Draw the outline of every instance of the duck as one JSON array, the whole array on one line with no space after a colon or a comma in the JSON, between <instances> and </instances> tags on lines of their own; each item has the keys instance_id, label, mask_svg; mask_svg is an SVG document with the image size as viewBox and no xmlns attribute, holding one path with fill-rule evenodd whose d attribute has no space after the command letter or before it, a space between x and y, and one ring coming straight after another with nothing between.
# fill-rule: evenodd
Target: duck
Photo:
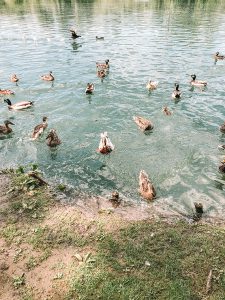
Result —
<instances>
[{"instance_id":1,"label":"duck","mask_svg":"<svg viewBox=\"0 0 225 300\"><path fill-rule=\"evenodd\" d=\"M11 82L15 82L17 85L17 83L19 80L19 79L16 74L12 74L14 75L11 75L10 80Z\"/></svg>"},{"instance_id":2,"label":"duck","mask_svg":"<svg viewBox=\"0 0 225 300\"><path fill-rule=\"evenodd\" d=\"M99 146L97 151L103 154L107 154L113 151L115 147L110 140L108 136L107 132L104 132L100 134L101 139L100 140Z\"/></svg>"},{"instance_id":3,"label":"duck","mask_svg":"<svg viewBox=\"0 0 225 300\"><path fill-rule=\"evenodd\" d=\"M224 122L220 127L220 131L223 133L225 133L225 120Z\"/></svg>"},{"instance_id":4,"label":"duck","mask_svg":"<svg viewBox=\"0 0 225 300\"><path fill-rule=\"evenodd\" d=\"M58 136L55 129L51 129L46 138L46 142L49 147L55 147L60 144L61 144L61 141Z\"/></svg>"},{"instance_id":5,"label":"duck","mask_svg":"<svg viewBox=\"0 0 225 300\"><path fill-rule=\"evenodd\" d=\"M54 77L52 74L52 71L50 71L49 74L43 75L41 75L41 79L47 81L54 81L55 78Z\"/></svg>"},{"instance_id":6,"label":"duck","mask_svg":"<svg viewBox=\"0 0 225 300\"><path fill-rule=\"evenodd\" d=\"M172 113L168 108L166 105L165 108L164 106L162 110L164 114L168 116L171 115L172 115Z\"/></svg>"},{"instance_id":7,"label":"duck","mask_svg":"<svg viewBox=\"0 0 225 300\"><path fill-rule=\"evenodd\" d=\"M92 83L88 83L85 91L86 94L92 94L94 90L94 84Z\"/></svg>"},{"instance_id":8,"label":"duck","mask_svg":"<svg viewBox=\"0 0 225 300\"><path fill-rule=\"evenodd\" d=\"M72 38L75 39L81 37L80 35L77 35L76 31L72 29L70 29L71 35Z\"/></svg>"},{"instance_id":9,"label":"duck","mask_svg":"<svg viewBox=\"0 0 225 300\"><path fill-rule=\"evenodd\" d=\"M146 85L146 89L150 90L148 91L156 89L158 85L158 82L156 81L149 80L147 84Z\"/></svg>"},{"instance_id":10,"label":"duck","mask_svg":"<svg viewBox=\"0 0 225 300\"><path fill-rule=\"evenodd\" d=\"M180 98L182 93L179 89L179 84L175 83L175 89L172 94L172 98L175 99L179 99Z\"/></svg>"},{"instance_id":11,"label":"duck","mask_svg":"<svg viewBox=\"0 0 225 300\"><path fill-rule=\"evenodd\" d=\"M100 63L96 62L96 67L99 69L109 69L110 65L109 67L109 59L107 59L106 58L105 63Z\"/></svg>"},{"instance_id":12,"label":"duck","mask_svg":"<svg viewBox=\"0 0 225 300\"><path fill-rule=\"evenodd\" d=\"M8 99L4 99L4 103L5 101L8 105L8 108L11 110L21 110L29 108L33 105L33 102L31 101L23 101L16 103L12 105L11 101Z\"/></svg>"},{"instance_id":13,"label":"duck","mask_svg":"<svg viewBox=\"0 0 225 300\"><path fill-rule=\"evenodd\" d=\"M0 134L8 134L12 132L12 128L9 127L9 125L15 125L15 124L8 120L5 120L4 123L4 125L0 125Z\"/></svg>"},{"instance_id":14,"label":"duck","mask_svg":"<svg viewBox=\"0 0 225 300\"><path fill-rule=\"evenodd\" d=\"M225 59L225 55L220 55L219 52L216 52L215 56L214 54L214 58L217 62L217 60L224 60Z\"/></svg>"},{"instance_id":15,"label":"duck","mask_svg":"<svg viewBox=\"0 0 225 300\"><path fill-rule=\"evenodd\" d=\"M191 76L192 79L190 83L192 86L203 87L207 86L207 82L205 81L196 80L196 75L194 74L192 75Z\"/></svg>"},{"instance_id":16,"label":"duck","mask_svg":"<svg viewBox=\"0 0 225 300\"><path fill-rule=\"evenodd\" d=\"M102 79L100 80L103 81L103 78L107 77L106 76L105 70L98 70L97 72L97 76Z\"/></svg>"},{"instance_id":17,"label":"duck","mask_svg":"<svg viewBox=\"0 0 225 300\"><path fill-rule=\"evenodd\" d=\"M6 89L0 89L0 94L5 95L14 95L15 94L12 90Z\"/></svg>"},{"instance_id":18,"label":"duck","mask_svg":"<svg viewBox=\"0 0 225 300\"><path fill-rule=\"evenodd\" d=\"M96 36L96 40L104 40L104 37L102 37Z\"/></svg>"},{"instance_id":19,"label":"duck","mask_svg":"<svg viewBox=\"0 0 225 300\"><path fill-rule=\"evenodd\" d=\"M156 197L156 193L155 189L153 185L149 179L148 174L143 170L141 170L139 176L139 191L142 197L147 200L151 201Z\"/></svg>"},{"instance_id":20,"label":"duck","mask_svg":"<svg viewBox=\"0 0 225 300\"><path fill-rule=\"evenodd\" d=\"M43 122L40 124L36 126L35 127L32 134L32 139L35 140L42 134L47 127L48 125L47 121L47 117L43 117Z\"/></svg>"},{"instance_id":21,"label":"duck","mask_svg":"<svg viewBox=\"0 0 225 300\"><path fill-rule=\"evenodd\" d=\"M223 150L225 150L225 144L221 145L218 145L218 149Z\"/></svg>"},{"instance_id":22,"label":"duck","mask_svg":"<svg viewBox=\"0 0 225 300\"><path fill-rule=\"evenodd\" d=\"M144 131L151 130L154 128L153 123L150 121L142 117L138 116L133 116L133 119L136 124L137 124L140 129Z\"/></svg>"}]
</instances>

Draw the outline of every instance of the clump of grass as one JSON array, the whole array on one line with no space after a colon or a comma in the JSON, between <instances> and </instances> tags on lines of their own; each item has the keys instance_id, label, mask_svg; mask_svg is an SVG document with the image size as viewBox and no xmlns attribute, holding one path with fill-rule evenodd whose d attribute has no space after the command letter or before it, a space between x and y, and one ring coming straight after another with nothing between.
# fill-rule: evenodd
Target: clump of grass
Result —
<instances>
[{"instance_id":1,"label":"clump of grass","mask_svg":"<svg viewBox=\"0 0 225 300\"><path fill-rule=\"evenodd\" d=\"M70 291L67 296L67 299L107 299L142 299L199 300L206 297L206 285L209 269L213 269L212 286L210 300L223 299L224 295L225 281L225 271L223 264L225 257L225 253L223 243L225 236L225 232L210 226L204 225L198 225L194 226L181 222L171 225L161 222L156 223L140 222L127 227L116 234L105 234L103 239L97 239L98 249L95 262L91 267L83 266L78 274L75 275L72 281Z\"/></svg>"}]
</instances>

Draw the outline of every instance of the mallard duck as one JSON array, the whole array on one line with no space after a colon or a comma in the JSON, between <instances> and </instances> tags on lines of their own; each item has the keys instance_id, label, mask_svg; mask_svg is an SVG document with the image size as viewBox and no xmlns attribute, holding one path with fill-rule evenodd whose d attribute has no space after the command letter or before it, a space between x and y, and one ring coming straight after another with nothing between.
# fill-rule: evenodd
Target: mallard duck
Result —
<instances>
[{"instance_id":1,"label":"mallard duck","mask_svg":"<svg viewBox=\"0 0 225 300\"><path fill-rule=\"evenodd\" d=\"M109 59L105 60L105 63L100 63L96 62L96 67L99 69L108 69L109 67Z\"/></svg>"},{"instance_id":2,"label":"mallard duck","mask_svg":"<svg viewBox=\"0 0 225 300\"><path fill-rule=\"evenodd\" d=\"M151 121L148 120L142 117L138 116L134 116L133 119L136 124L137 124L140 129L144 131L151 130L154 128L154 127Z\"/></svg>"},{"instance_id":3,"label":"mallard duck","mask_svg":"<svg viewBox=\"0 0 225 300\"><path fill-rule=\"evenodd\" d=\"M176 84L175 82L175 89L172 94L172 98L175 99L179 99L180 98L182 93L179 89L179 84Z\"/></svg>"},{"instance_id":4,"label":"mallard duck","mask_svg":"<svg viewBox=\"0 0 225 300\"><path fill-rule=\"evenodd\" d=\"M19 80L19 79L16 74L12 74L14 75L11 75L10 80L11 82L15 82L17 85L17 83Z\"/></svg>"},{"instance_id":5,"label":"mallard duck","mask_svg":"<svg viewBox=\"0 0 225 300\"><path fill-rule=\"evenodd\" d=\"M214 54L214 58L217 62L217 60L224 60L225 58L225 56L224 55L220 55L219 52L216 52L215 56Z\"/></svg>"},{"instance_id":6,"label":"mallard duck","mask_svg":"<svg viewBox=\"0 0 225 300\"><path fill-rule=\"evenodd\" d=\"M164 114L168 116L171 115L172 115L172 113L168 108L166 105L165 108L164 106L162 110Z\"/></svg>"},{"instance_id":7,"label":"mallard duck","mask_svg":"<svg viewBox=\"0 0 225 300\"><path fill-rule=\"evenodd\" d=\"M40 124L36 126L35 127L32 134L32 139L34 140L38 138L44 131L47 127L48 125L47 121L47 117L43 117L43 122Z\"/></svg>"},{"instance_id":8,"label":"mallard duck","mask_svg":"<svg viewBox=\"0 0 225 300\"><path fill-rule=\"evenodd\" d=\"M5 101L8 105L8 107L11 111L11 109L14 110L21 110L29 108L33 105L33 102L31 101L23 101L16 103L12 105L11 101L8 99L4 99L4 103Z\"/></svg>"},{"instance_id":9,"label":"mallard duck","mask_svg":"<svg viewBox=\"0 0 225 300\"><path fill-rule=\"evenodd\" d=\"M61 144L61 141L58 136L55 129L51 129L49 133L46 138L46 142L49 147L55 147L60 144Z\"/></svg>"},{"instance_id":10,"label":"mallard duck","mask_svg":"<svg viewBox=\"0 0 225 300\"><path fill-rule=\"evenodd\" d=\"M8 134L12 132L12 128L9 127L10 124L13 125L15 124L11 122L12 121L7 120L5 121L4 122L5 125L0 125L0 134Z\"/></svg>"},{"instance_id":11,"label":"mallard duck","mask_svg":"<svg viewBox=\"0 0 225 300\"><path fill-rule=\"evenodd\" d=\"M104 40L104 37L102 37L96 36L96 40Z\"/></svg>"},{"instance_id":12,"label":"mallard duck","mask_svg":"<svg viewBox=\"0 0 225 300\"><path fill-rule=\"evenodd\" d=\"M14 92L8 89L0 89L0 94L5 95L14 95Z\"/></svg>"},{"instance_id":13,"label":"mallard duck","mask_svg":"<svg viewBox=\"0 0 225 300\"><path fill-rule=\"evenodd\" d=\"M218 145L218 149L223 150L225 150L225 145Z\"/></svg>"},{"instance_id":14,"label":"mallard duck","mask_svg":"<svg viewBox=\"0 0 225 300\"><path fill-rule=\"evenodd\" d=\"M43 75L41 75L41 79L47 81L54 81L55 78L54 77L52 74L52 71L50 71L49 74Z\"/></svg>"},{"instance_id":15,"label":"mallard duck","mask_svg":"<svg viewBox=\"0 0 225 300\"><path fill-rule=\"evenodd\" d=\"M99 70L97 71L97 75L100 79L101 77L102 82L103 80L106 76L106 74L104 70Z\"/></svg>"},{"instance_id":16,"label":"mallard duck","mask_svg":"<svg viewBox=\"0 0 225 300\"><path fill-rule=\"evenodd\" d=\"M111 142L107 134L107 132L101 133L101 137L99 145L98 152L102 153L103 154L107 154L114 150L115 147L114 146Z\"/></svg>"},{"instance_id":17,"label":"mallard duck","mask_svg":"<svg viewBox=\"0 0 225 300\"><path fill-rule=\"evenodd\" d=\"M220 127L220 131L223 133L225 133L225 121Z\"/></svg>"},{"instance_id":18,"label":"mallard duck","mask_svg":"<svg viewBox=\"0 0 225 300\"><path fill-rule=\"evenodd\" d=\"M139 176L139 191L142 197L147 200L152 200L156 197L156 193L155 189L153 185L149 179L148 175L147 174L144 170L141 170Z\"/></svg>"},{"instance_id":19,"label":"mallard duck","mask_svg":"<svg viewBox=\"0 0 225 300\"><path fill-rule=\"evenodd\" d=\"M156 81L149 80L147 84L146 85L146 89L151 90L153 90L157 88L158 84L158 82Z\"/></svg>"},{"instance_id":20,"label":"mallard duck","mask_svg":"<svg viewBox=\"0 0 225 300\"><path fill-rule=\"evenodd\" d=\"M207 82L205 81L196 80L196 75L194 74L192 75L191 76L192 79L190 83L192 86L203 87L207 86Z\"/></svg>"},{"instance_id":21,"label":"mallard duck","mask_svg":"<svg viewBox=\"0 0 225 300\"><path fill-rule=\"evenodd\" d=\"M92 94L94 90L94 84L92 83L88 83L85 91L87 95L88 94Z\"/></svg>"},{"instance_id":22,"label":"mallard duck","mask_svg":"<svg viewBox=\"0 0 225 300\"><path fill-rule=\"evenodd\" d=\"M76 31L72 29L70 29L71 35L72 38L75 39L81 37L80 35L77 35Z\"/></svg>"}]
</instances>

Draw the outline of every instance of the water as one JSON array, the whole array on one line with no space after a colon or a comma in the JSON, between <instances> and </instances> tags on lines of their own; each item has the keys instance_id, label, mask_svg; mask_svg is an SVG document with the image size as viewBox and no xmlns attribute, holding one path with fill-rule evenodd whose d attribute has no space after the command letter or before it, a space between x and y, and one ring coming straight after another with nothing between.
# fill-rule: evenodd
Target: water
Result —
<instances>
[{"instance_id":1,"label":"water","mask_svg":"<svg viewBox=\"0 0 225 300\"><path fill-rule=\"evenodd\" d=\"M138 174L141 169L145 169L150 176L156 188L158 196L156 203L166 208L190 211L194 201L202 202L210 215L222 215L225 209L225 182L223 176L217 170L223 155L217 148L218 144L225 143L225 136L219 132L219 125L224 122L225 114L224 104L225 88L225 61L220 61L215 65L212 56L217 51L225 52L225 4L223 0L219 1L175 1L125 1L9 1L0 2L0 88L9 88L14 90L16 95L11 97L13 103L22 100L36 101L33 109L20 112L8 111L6 104L0 99L0 120L10 119L15 123L13 135L0 140L0 168L31 163L37 163L51 181L56 181L71 185L78 192L105 195L116 189L124 196L142 204L138 191ZM49 119L49 128L55 128L63 143L54 151L49 150L45 143L45 136L34 142L29 139L34 126L39 124L45 114ZM107 131L111 140L117 149L109 155L104 156L96 152L102 131ZM151 134L145 135L139 130L132 119L135 114L151 119L155 127ZM110 61L110 73L103 83L96 77L95 61L104 61L107 57ZM190 90L190 74L197 73L197 78L208 81L208 87L204 92L198 89ZM176 81L183 92L181 102L175 103L170 99ZM149 94L144 87L149 78L159 81L158 89ZM49 83L40 81L40 75L47 73L52 70L56 79L53 86ZM87 82L95 82L95 94L87 97L84 92ZM69 30L73 26L82 37L76 40L71 40ZM8 80L14 72L21 78L18 87ZM162 109L166 104L174 112L171 117L163 116ZM95 35L105 37L104 41L96 41Z\"/></svg>"}]
</instances>

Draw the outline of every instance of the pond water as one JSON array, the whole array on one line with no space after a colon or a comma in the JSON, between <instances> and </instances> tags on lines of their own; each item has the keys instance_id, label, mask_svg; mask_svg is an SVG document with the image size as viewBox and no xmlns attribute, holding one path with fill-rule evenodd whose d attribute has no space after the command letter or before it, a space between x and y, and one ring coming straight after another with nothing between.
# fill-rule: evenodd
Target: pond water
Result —
<instances>
[{"instance_id":1,"label":"pond water","mask_svg":"<svg viewBox=\"0 0 225 300\"><path fill-rule=\"evenodd\" d=\"M13 103L23 100L31 100L35 102L34 107L30 110L18 112L9 111L3 101L4 97L0 97L0 122L9 119L15 123L13 135L0 139L0 168L36 163L50 180L70 185L77 192L105 195L117 189L123 197L131 199L135 202L144 203L138 193L138 177L140 169L145 169L155 186L158 196L156 203L166 209L170 208L190 212L193 202L202 202L210 215L222 215L225 210L225 179L217 170L223 155L216 146L225 143L225 135L220 134L219 127L225 120L224 98L225 94L225 61L220 61L214 64L213 55L216 51L225 52L225 4L223 0L185 1L180 0L124 1L103 0L95 1L0 1L0 88L9 88L15 91L15 96L10 96ZM41 122L44 115L49 117L49 129L55 127L63 143L55 150L50 150L45 143L45 135L37 141L31 141L30 137L33 127ZM102 131L107 131L115 149L111 154L105 156L96 152ZM150 119L154 124L154 131L146 136L137 127L132 118L136 114ZM96 75L96 61L103 61L110 59L110 73L102 83ZM190 75L196 73L197 78L209 82L206 90L190 89ZM181 102L175 103L171 98L175 82L179 82L182 93ZM145 86L149 78L159 81L158 89L149 94ZM41 81L39 76L52 70L55 77L54 84ZM95 82L95 93L89 97L84 93L87 82ZM14 72L21 78L17 87L8 80ZM73 26L82 37L75 40L71 39L70 30ZM164 116L162 109L166 104L173 112L172 116ZM104 36L104 40L96 40L95 36Z\"/></svg>"}]
</instances>

